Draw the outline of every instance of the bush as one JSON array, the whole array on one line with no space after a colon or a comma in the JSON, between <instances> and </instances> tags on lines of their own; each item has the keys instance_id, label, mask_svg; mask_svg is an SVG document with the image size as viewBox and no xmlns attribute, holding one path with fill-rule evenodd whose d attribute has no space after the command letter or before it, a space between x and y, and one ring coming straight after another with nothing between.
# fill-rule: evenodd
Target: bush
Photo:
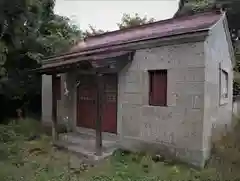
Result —
<instances>
[{"instance_id":1,"label":"bush","mask_svg":"<svg viewBox=\"0 0 240 181\"><path fill-rule=\"evenodd\" d=\"M0 125L0 142L4 143L22 139L26 138L31 136L40 134L42 130L40 123L38 121L31 119L26 119L22 120L18 120L20 121L13 120L8 123L10 124L4 125Z\"/></svg>"}]
</instances>

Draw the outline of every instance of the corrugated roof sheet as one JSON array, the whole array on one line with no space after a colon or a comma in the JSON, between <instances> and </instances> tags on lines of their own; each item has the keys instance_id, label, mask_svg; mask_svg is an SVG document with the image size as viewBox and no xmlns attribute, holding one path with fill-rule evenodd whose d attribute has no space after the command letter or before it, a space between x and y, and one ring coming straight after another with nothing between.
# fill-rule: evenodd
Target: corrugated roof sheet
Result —
<instances>
[{"instance_id":1,"label":"corrugated roof sheet","mask_svg":"<svg viewBox=\"0 0 240 181\"><path fill-rule=\"evenodd\" d=\"M79 44L72 48L72 52L49 58L39 71L46 71L55 67L59 67L73 64L79 62L83 60L92 60L104 58L106 56L118 56L114 50L113 55L107 50L113 49L124 44L126 45L132 43L141 41L175 36L192 33L205 31L209 30L212 26L218 22L218 20L224 15L218 12L208 12L189 16L160 21L152 23L124 29L106 33L89 38L84 42L79 42ZM118 52L121 54L127 52Z\"/></svg>"},{"instance_id":2,"label":"corrugated roof sheet","mask_svg":"<svg viewBox=\"0 0 240 181\"><path fill-rule=\"evenodd\" d=\"M103 60L115 57L119 57L127 55L129 55L133 52L129 51L119 51L117 52L106 53L96 54L98 55L82 56L74 59L70 59L65 61L55 62L48 64L44 65L40 68L38 68L32 71L43 73L45 73L49 71L52 71L53 68L58 68L60 69L65 67L63 66L69 66L69 67L76 63L80 63L86 61L92 62L91 63L94 69L95 68L100 67L102 62L100 61Z\"/></svg>"},{"instance_id":3,"label":"corrugated roof sheet","mask_svg":"<svg viewBox=\"0 0 240 181\"><path fill-rule=\"evenodd\" d=\"M78 52L87 50L95 48L100 48L104 46L108 46L135 41L154 38L161 38L170 36L177 35L208 29L212 26L221 18L222 14L217 12L206 12L208 13L203 13L190 16L183 17L160 21L144 25L137 26L132 28L128 28L121 30L110 32L88 38L85 42L83 46L75 45L77 46L73 47L74 52ZM82 45L82 43L79 44Z\"/></svg>"}]
</instances>

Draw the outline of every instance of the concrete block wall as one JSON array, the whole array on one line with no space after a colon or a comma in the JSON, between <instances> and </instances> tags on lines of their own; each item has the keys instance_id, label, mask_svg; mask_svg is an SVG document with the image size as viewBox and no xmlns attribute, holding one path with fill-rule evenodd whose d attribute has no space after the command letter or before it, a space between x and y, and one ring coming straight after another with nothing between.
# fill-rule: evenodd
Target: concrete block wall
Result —
<instances>
[{"instance_id":1,"label":"concrete block wall","mask_svg":"<svg viewBox=\"0 0 240 181\"><path fill-rule=\"evenodd\" d=\"M63 117L62 124L63 122L65 126L68 126L68 129L73 130L75 130L76 126L76 108L77 104L76 89L77 89L76 84L76 76L75 72L68 72L61 75L62 94L61 99L61 109L62 119ZM68 95L65 94L66 88L68 92Z\"/></svg>"},{"instance_id":2,"label":"concrete block wall","mask_svg":"<svg viewBox=\"0 0 240 181\"><path fill-rule=\"evenodd\" d=\"M57 120L60 127L64 126L65 128L66 124L67 123L63 120L67 117L69 118L71 123L71 127L74 128L75 122L74 112L75 110L75 101L74 103L75 97L75 90L73 85L72 85L75 79L73 75L70 73L62 73L64 74L60 74L61 80L61 85L60 90L61 88L61 100L57 100ZM50 75L43 75L42 78L42 123L46 126L51 126L52 124L52 76ZM67 98L64 94L64 82L66 81L69 92L69 97Z\"/></svg>"},{"instance_id":3,"label":"concrete block wall","mask_svg":"<svg viewBox=\"0 0 240 181\"><path fill-rule=\"evenodd\" d=\"M209 36L206 40L204 45L205 53L205 83L204 118L204 137L203 141L204 149L210 151L212 142L221 138L222 134L231 128L232 118L232 112L233 78L233 67L231 57L229 50L229 46L231 46L231 39L228 39L228 36L226 36L226 31L228 34L228 27L224 24L226 20L224 16L212 29ZM220 97L220 68L228 73L228 98L222 104Z\"/></svg>"},{"instance_id":4,"label":"concrete block wall","mask_svg":"<svg viewBox=\"0 0 240 181\"><path fill-rule=\"evenodd\" d=\"M52 76L48 75L43 75L42 78L42 123L47 126L51 125L52 123L52 91Z\"/></svg>"},{"instance_id":5,"label":"concrete block wall","mask_svg":"<svg viewBox=\"0 0 240 181\"><path fill-rule=\"evenodd\" d=\"M204 42L197 42L195 43L183 44L145 49L136 51L133 61L121 71L119 75L118 106L118 134L120 135L122 147L139 150L150 149L158 153L162 149L179 157L186 161L196 165L203 165L203 126L204 104L204 61ZM148 70L157 70L160 69L167 69L168 78L167 93L167 107L149 106L149 83Z\"/></svg>"}]
</instances>

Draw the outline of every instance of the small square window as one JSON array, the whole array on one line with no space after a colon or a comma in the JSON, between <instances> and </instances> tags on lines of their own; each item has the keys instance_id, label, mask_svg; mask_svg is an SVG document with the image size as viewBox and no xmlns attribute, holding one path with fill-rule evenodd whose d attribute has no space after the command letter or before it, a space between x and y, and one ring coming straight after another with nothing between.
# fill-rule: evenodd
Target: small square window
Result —
<instances>
[{"instance_id":1,"label":"small square window","mask_svg":"<svg viewBox=\"0 0 240 181\"><path fill-rule=\"evenodd\" d=\"M149 71L149 83L150 81L149 88L149 104L153 106L167 106L167 70L152 70L154 71Z\"/></svg>"}]
</instances>

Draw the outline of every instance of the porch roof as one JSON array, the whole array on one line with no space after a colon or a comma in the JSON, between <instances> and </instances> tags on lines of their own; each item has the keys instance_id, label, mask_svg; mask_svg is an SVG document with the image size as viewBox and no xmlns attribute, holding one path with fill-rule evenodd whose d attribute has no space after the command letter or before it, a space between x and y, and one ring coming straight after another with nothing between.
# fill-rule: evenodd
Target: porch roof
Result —
<instances>
[{"instance_id":1,"label":"porch roof","mask_svg":"<svg viewBox=\"0 0 240 181\"><path fill-rule=\"evenodd\" d=\"M104 70L108 69L112 69L113 72L118 70L124 64L131 60L133 53L132 51L121 51L117 52L106 52L95 54L88 54L74 58L61 61L57 61L42 65L42 67L33 70L33 72L37 72L41 74L49 74L66 72L69 70L75 69L77 68L81 68L90 72L101 72ZM119 63L120 59L123 60Z\"/></svg>"}]
</instances>

